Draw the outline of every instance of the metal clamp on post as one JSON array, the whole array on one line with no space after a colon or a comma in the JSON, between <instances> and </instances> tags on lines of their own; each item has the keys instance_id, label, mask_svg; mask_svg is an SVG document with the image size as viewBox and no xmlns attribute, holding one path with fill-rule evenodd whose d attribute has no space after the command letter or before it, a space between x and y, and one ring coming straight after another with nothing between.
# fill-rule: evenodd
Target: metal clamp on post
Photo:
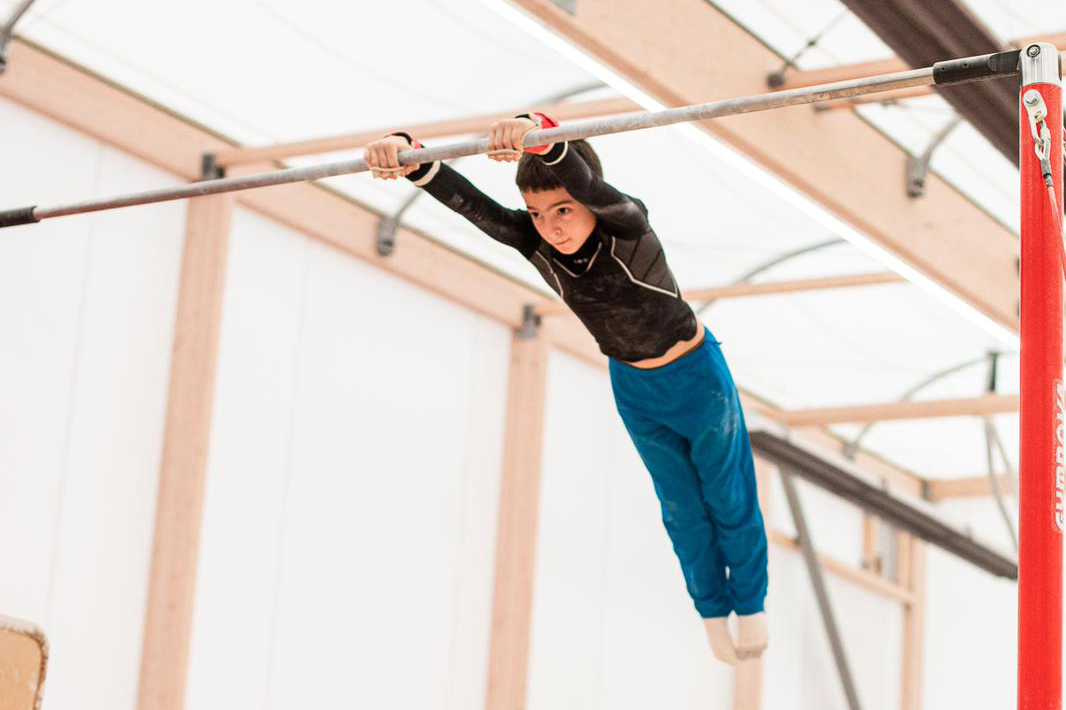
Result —
<instances>
[{"instance_id":1,"label":"metal clamp on post","mask_svg":"<svg viewBox=\"0 0 1066 710\"><path fill-rule=\"evenodd\" d=\"M1054 187L1052 170L1050 161L1051 153L1051 133L1047 123L1048 110L1043 97L1037 89L1029 89L1023 96L1023 103L1029 117L1030 127L1034 142L1034 151L1037 158L1040 162L1042 175L1048 187Z\"/></svg>"},{"instance_id":2,"label":"metal clamp on post","mask_svg":"<svg viewBox=\"0 0 1066 710\"><path fill-rule=\"evenodd\" d=\"M1066 235L1062 234L1062 215L1058 204L1051 161L1052 153L1052 134L1047 122L1048 110L1045 100L1039 90L1030 88L1022 95L1022 102L1029 118L1030 128L1034 142L1034 150L1047 191L1050 211L1059 233L1060 256L1064 277L1066 277L1066 244L1062 243Z\"/></svg>"}]
</instances>

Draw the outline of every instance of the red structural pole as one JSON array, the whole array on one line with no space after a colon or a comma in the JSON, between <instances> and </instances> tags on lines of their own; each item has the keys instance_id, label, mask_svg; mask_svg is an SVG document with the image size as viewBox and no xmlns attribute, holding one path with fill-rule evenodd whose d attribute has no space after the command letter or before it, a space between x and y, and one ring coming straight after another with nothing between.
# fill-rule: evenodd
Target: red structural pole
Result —
<instances>
[{"instance_id":1,"label":"red structural pole","mask_svg":"<svg viewBox=\"0 0 1066 710\"><path fill-rule=\"evenodd\" d=\"M1063 480L1066 457L1063 424L1063 266L1061 262L1061 212L1063 203L1062 102L1058 51L1052 46L1041 42L1024 48L1020 57L1022 72L1021 107L1021 451L1020 545L1018 599L1018 710L1062 710L1062 670ZM1053 180L1055 205L1047 185L1048 173ZM1045 158L1037 157L1038 144Z\"/></svg>"}]
</instances>

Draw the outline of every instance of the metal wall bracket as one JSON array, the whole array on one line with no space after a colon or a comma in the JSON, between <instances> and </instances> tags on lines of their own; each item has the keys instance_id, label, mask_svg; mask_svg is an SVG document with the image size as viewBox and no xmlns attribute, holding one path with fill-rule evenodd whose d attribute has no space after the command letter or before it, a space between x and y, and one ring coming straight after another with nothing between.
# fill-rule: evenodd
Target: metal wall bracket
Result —
<instances>
[{"instance_id":1,"label":"metal wall bracket","mask_svg":"<svg viewBox=\"0 0 1066 710\"><path fill-rule=\"evenodd\" d=\"M0 28L0 75L6 70L7 62L7 51L8 45L13 36L15 25L32 4L35 0L24 0L12 13L9 18Z\"/></svg>"},{"instance_id":2,"label":"metal wall bracket","mask_svg":"<svg viewBox=\"0 0 1066 710\"><path fill-rule=\"evenodd\" d=\"M925 191L925 183L931 159L935 151L955 128L961 123L962 117L958 115L937 133L924 152L920 156L908 155L906 163L906 192L909 197L916 198L923 196Z\"/></svg>"},{"instance_id":3,"label":"metal wall bracket","mask_svg":"<svg viewBox=\"0 0 1066 710\"><path fill-rule=\"evenodd\" d=\"M522 319L522 323L517 332L517 337L524 339L532 339L538 337L541 326L541 316L536 313L535 308L532 304L527 304L523 306Z\"/></svg>"},{"instance_id":4,"label":"metal wall bracket","mask_svg":"<svg viewBox=\"0 0 1066 710\"><path fill-rule=\"evenodd\" d=\"M219 179L225 177L225 171L224 167L217 164L217 157L215 153L210 152L206 152L202 154L201 165L201 180L206 180Z\"/></svg>"},{"instance_id":5,"label":"metal wall bracket","mask_svg":"<svg viewBox=\"0 0 1066 710\"><path fill-rule=\"evenodd\" d=\"M395 215L393 216L382 216L377 227L376 244L376 248L378 255L384 257L389 256L394 253L396 246L396 236L399 223L399 217Z\"/></svg>"}]
</instances>

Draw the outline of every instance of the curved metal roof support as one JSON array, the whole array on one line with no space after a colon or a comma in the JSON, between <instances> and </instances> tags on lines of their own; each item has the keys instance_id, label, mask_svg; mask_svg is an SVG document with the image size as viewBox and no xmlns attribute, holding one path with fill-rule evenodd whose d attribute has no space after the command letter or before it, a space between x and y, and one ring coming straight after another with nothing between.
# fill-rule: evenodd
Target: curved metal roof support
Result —
<instances>
[{"instance_id":1,"label":"curved metal roof support","mask_svg":"<svg viewBox=\"0 0 1066 710\"><path fill-rule=\"evenodd\" d=\"M786 262L792 259L824 248L847 242L842 238L833 238L833 239L800 248L775 257L769 261L763 263L742 275L730 285L737 285L746 283L759 274L773 267ZM704 311L718 300L712 298L695 310L697 316L701 315Z\"/></svg>"},{"instance_id":2,"label":"curved metal roof support","mask_svg":"<svg viewBox=\"0 0 1066 710\"><path fill-rule=\"evenodd\" d=\"M996 440L998 440L991 417L983 417L986 442L986 452L988 471L989 488L1005 524L1015 552L1019 549L1018 537L1015 524L1009 513L1000 481L995 472L994 449ZM1012 476L1007 477L1013 487Z\"/></svg>"},{"instance_id":3,"label":"curved metal roof support","mask_svg":"<svg viewBox=\"0 0 1066 710\"><path fill-rule=\"evenodd\" d=\"M939 131L935 135L923 153L917 156L908 153L905 170L906 189L908 197L917 198L923 196L925 192L925 181L928 174L930 162L935 151L963 120L961 115L955 114L953 118Z\"/></svg>"},{"instance_id":4,"label":"curved metal roof support","mask_svg":"<svg viewBox=\"0 0 1066 710\"><path fill-rule=\"evenodd\" d=\"M13 12L8 20L0 29L0 74L6 69L6 52L7 46L13 35L14 26L28 9L35 0L24 0Z\"/></svg>"},{"instance_id":5,"label":"curved metal roof support","mask_svg":"<svg viewBox=\"0 0 1066 710\"><path fill-rule=\"evenodd\" d=\"M416 187L396 211L390 215L383 215L378 225L376 246L378 254L382 256L389 256L395 251L396 235L402 216L417 200L423 191ZM536 105L541 104L553 103L605 86L602 82L597 81L584 84L534 100L532 104ZM445 162L450 165L463 158Z\"/></svg>"},{"instance_id":6,"label":"curved metal roof support","mask_svg":"<svg viewBox=\"0 0 1066 710\"><path fill-rule=\"evenodd\" d=\"M998 450L1003 467L1006 472L1005 476L1008 488L1008 494L1017 499L1020 493L1020 488L1017 469L1012 462L1000 435L993 422L989 431L993 438L993 442Z\"/></svg>"}]
</instances>

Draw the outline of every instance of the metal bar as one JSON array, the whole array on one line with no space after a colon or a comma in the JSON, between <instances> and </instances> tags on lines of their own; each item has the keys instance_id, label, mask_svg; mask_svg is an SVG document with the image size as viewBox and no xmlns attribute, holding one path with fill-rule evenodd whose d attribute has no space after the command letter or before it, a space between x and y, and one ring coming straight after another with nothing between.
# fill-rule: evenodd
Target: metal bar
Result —
<instances>
[{"instance_id":1,"label":"metal bar","mask_svg":"<svg viewBox=\"0 0 1066 710\"><path fill-rule=\"evenodd\" d=\"M1063 411L1063 288L1060 253L1062 232L1049 205L1048 180L1052 181L1058 204L1062 204L1062 86L1059 54L1049 43L1029 45L1021 56L1022 84L1021 97L1037 91L1044 103L1048 144L1044 160L1039 157L1028 105L1020 100L1021 260L1021 420L1020 573L1018 599L1018 710L1062 710L1062 630L1063 496L1062 431ZM1041 163L1049 159L1046 180Z\"/></svg>"},{"instance_id":2,"label":"metal bar","mask_svg":"<svg viewBox=\"0 0 1066 710\"><path fill-rule=\"evenodd\" d=\"M994 421L992 421L988 432L992 435L993 441L999 453L1002 464L1006 472L1004 475L1006 482L1007 493L1018 499L1020 492L1020 488L1018 478L1018 473L1013 463L1010 458L1002 439L999 435Z\"/></svg>"},{"instance_id":3,"label":"metal bar","mask_svg":"<svg viewBox=\"0 0 1066 710\"><path fill-rule=\"evenodd\" d=\"M13 35L15 25L32 4L35 0L25 0L13 12L6 23L0 29L0 73L4 72L6 68L7 58L7 47Z\"/></svg>"},{"instance_id":4,"label":"metal bar","mask_svg":"<svg viewBox=\"0 0 1066 710\"><path fill-rule=\"evenodd\" d=\"M789 507L796 527L798 540L807 568L840 679L850 710L860 710L861 706L858 697L825 583L809 531L804 512L792 476L786 467L780 467L780 476Z\"/></svg>"},{"instance_id":5,"label":"metal bar","mask_svg":"<svg viewBox=\"0 0 1066 710\"><path fill-rule=\"evenodd\" d=\"M28 9L33 4L34 0L24 0L21 5L17 7L3 27L0 30L0 42L5 43L13 34L14 27Z\"/></svg>"},{"instance_id":6,"label":"metal bar","mask_svg":"<svg viewBox=\"0 0 1066 710\"><path fill-rule=\"evenodd\" d=\"M972 537L968 530L946 521L931 503L895 493L882 479L875 479L844 457L826 454L824 450L792 436L786 428L754 412L748 415L749 432L753 451L762 458L781 467L788 467L791 472L843 499L848 501L879 517L889 524L907 531L992 574L1010 579L1018 579L1018 565L1012 557Z\"/></svg>"},{"instance_id":7,"label":"metal bar","mask_svg":"<svg viewBox=\"0 0 1066 710\"><path fill-rule=\"evenodd\" d=\"M654 112L638 112L528 132L524 141L528 145L538 145L741 114L922 85L957 83L1018 73L998 54L939 63L935 66L880 76L675 108ZM47 208L32 207L0 212L0 227L35 222L55 217L311 180L367 171L365 160L358 159L299 168L291 168L263 174L204 181L177 188L168 188ZM398 158L402 165L449 159L486 152L488 141L484 138L437 147L403 151ZM987 77L981 74L981 67L986 67Z\"/></svg>"},{"instance_id":8,"label":"metal bar","mask_svg":"<svg viewBox=\"0 0 1066 710\"><path fill-rule=\"evenodd\" d=\"M983 417L987 466L987 475L991 493L1008 531L1015 554L1018 554L1018 541L1015 526L1006 505L1002 489L996 476L995 467L995 442L996 436L993 422L990 416ZM990 354L988 378L986 391L991 394L997 393L997 382L999 354L994 352Z\"/></svg>"}]
</instances>

